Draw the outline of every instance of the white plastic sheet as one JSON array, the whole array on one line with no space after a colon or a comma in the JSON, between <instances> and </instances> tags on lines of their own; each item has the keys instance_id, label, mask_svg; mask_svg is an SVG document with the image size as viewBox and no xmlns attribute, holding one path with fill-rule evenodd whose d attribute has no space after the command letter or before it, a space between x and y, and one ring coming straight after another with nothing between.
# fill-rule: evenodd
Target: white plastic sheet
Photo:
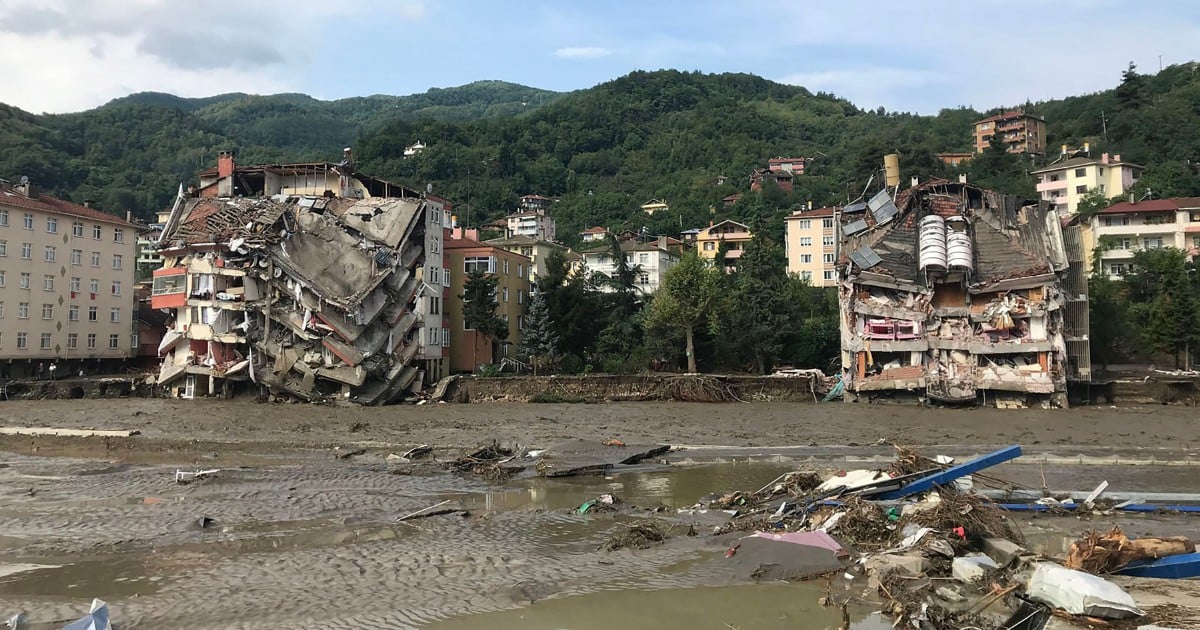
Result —
<instances>
[{"instance_id":1,"label":"white plastic sheet","mask_svg":"<svg viewBox=\"0 0 1200 630\"><path fill-rule=\"evenodd\" d=\"M1071 570L1052 563L1039 563L1029 581L1028 596L1033 599L1064 610L1071 614L1113 619L1137 617L1143 614L1131 596L1118 586L1100 577L1079 571Z\"/></svg>"}]
</instances>

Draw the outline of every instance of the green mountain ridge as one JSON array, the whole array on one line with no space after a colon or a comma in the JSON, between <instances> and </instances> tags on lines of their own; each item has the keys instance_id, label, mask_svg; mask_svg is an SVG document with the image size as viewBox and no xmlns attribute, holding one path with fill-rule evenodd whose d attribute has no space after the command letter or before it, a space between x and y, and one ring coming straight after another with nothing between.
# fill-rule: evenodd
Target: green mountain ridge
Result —
<instances>
[{"instance_id":1,"label":"green mountain ridge","mask_svg":"<svg viewBox=\"0 0 1200 630\"><path fill-rule=\"evenodd\" d=\"M860 109L845 99L747 74L706 74L665 70L635 72L581 91L557 93L504 82L484 81L406 96L379 95L324 101L302 94L249 95L233 93L195 99L151 92L134 94L81 113L38 116L0 105L0 178L29 175L41 189L119 213L128 208L145 217L166 205L180 182L191 181L196 171L212 165L219 150L234 150L242 163L339 159L344 146L354 146L362 170L421 189L427 184L457 203L459 216L474 225L510 212L521 194L536 193L561 198L553 209L563 238L594 224L668 234L726 217L760 223L779 235L786 210L800 203L834 204L859 196L887 152L901 153L902 178L958 175L934 157L937 152L970 150L972 122L1008 106L985 111L952 107L930 116ZM1193 63L1168 67L1155 75L1113 73L1116 89L1025 105L1049 121L1049 159L1057 158L1057 145L1090 143L1094 154L1109 150L1148 167L1143 181L1159 195L1200 194L1194 166L1200 156L1200 79ZM770 189L726 209L723 197L748 190L748 173L774 156L805 156L814 160L792 194ZM1032 196L1034 183L1027 173L1043 162L995 156L973 161L964 170L971 181ZM651 198L668 200L672 212L646 217L637 207ZM419 140L429 146L421 155L405 159L403 148Z\"/></svg>"}]
</instances>

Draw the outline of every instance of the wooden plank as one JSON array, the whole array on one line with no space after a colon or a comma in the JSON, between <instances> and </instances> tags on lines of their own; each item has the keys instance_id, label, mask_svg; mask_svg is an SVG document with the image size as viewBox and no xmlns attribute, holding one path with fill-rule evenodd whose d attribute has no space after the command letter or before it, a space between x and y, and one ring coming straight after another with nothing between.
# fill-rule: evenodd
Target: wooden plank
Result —
<instances>
[{"instance_id":1,"label":"wooden plank","mask_svg":"<svg viewBox=\"0 0 1200 630\"><path fill-rule=\"evenodd\" d=\"M130 437L141 433L137 430L92 430L43 427L0 427L0 435L52 436L61 437Z\"/></svg>"},{"instance_id":2,"label":"wooden plank","mask_svg":"<svg viewBox=\"0 0 1200 630\"><path fill-rule=\"evenodd\" d=\"M911 482L900 489L875 497L882 500L895 500L921 492L933 489L937 486L945 486L957 479L990 467L1015 459L1021 455L1021 449L1019 445L1014 445L990 453L975 459L934 474L923 477Z\"/></svg>"}]
</instances>

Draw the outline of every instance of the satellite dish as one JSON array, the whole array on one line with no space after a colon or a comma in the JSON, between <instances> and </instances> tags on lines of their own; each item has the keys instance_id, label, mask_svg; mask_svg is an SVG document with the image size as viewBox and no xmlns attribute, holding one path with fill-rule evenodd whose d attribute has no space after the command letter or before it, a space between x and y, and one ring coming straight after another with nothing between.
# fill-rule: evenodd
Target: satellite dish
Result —
<instances>
[{"instance_id":1,"label":"satellite dish","mask_svg":"<svg viewBox=\"0 0 1200 630\"><path fill-rule=\"evenodd\" d=\"M432 193L433 187L432 183L427 183L426 188L426 193L428 194Z\"/></svg>"},{"instance_id":2,"label":"satellite dish","mask_svg":"<svg viewBox=\"0 0 1200 630\"><path fill-rule=\"evenodd\" d=\"M26 175L22 175L19 180L20 184L25 185L29 184L30 178Z\"/></svg>"}]
</instances>

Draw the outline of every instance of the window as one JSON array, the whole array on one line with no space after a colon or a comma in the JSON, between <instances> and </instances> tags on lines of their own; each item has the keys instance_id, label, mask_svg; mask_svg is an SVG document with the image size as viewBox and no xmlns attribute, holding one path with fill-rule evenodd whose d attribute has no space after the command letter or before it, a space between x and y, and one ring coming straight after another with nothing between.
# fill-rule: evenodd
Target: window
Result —
<instances>
[{"instance_id":1,"label":"window","mask_svg":"<svg viewBox=\"0 0 1200 630\"><path fill-rule=\"evenodd\" d=\"M47 233L54 234L58 233L58 222L57 218L53 217L47 217Z\"/></svg>"},{"instance_id":2,"label":"window","mask_svg":"<svg viewBox=\"0 0 1200 630\"><path fill-rule=\"evenodd\" d=\"M120 323L120 308L112 307L110 310L110 323Z\"/></svg>"},{"instance_id":3,"label":"window","mask_svg":"<svg viewBox=\"0 0 1200 630\"><path fill-rule=\"evenodd\" d=\"M440 314L440 298L436 297L428 297L428 314Z\"/></svg>"},{"instance_id":4,"label":"window","mask_svg":"<svg viewBox=\"0 0 1200 630\"><path fill-rule=\"evenodd\" d=\"M444 287L449 287L451 284L451 279L450 272L449 268L442 268L442 282Z\"/></svg>"},{"instance_id":5,"label":"window","mask_svg":"<svg viewBox=\"0 0 1200 630\"><path fill-rule=\"evenodd\" d=\"M813 258L811 254L802 254L801 257L801 264L811 264Z\"/></svg>"},{"instance_id":6,"label":"window","mask_svg":"<svg viewBox=\"0 0 1200 630\"><path fill-rule=\"evenodd\" d=\"M22 259L27 260L32 260L32 243L22 243Z\"/></svg>"},{"instance_id":7,"label":"window","mask_svg":"<svg viewBox=\"0 0 1200 630\"><path fill-rule=\"evenodd\" d=\"M46 262L55 262L56 258L56 248L53 246L45 246L44 258Z\"/></svg>"},{"instance_id":8,"label":"window","mask_svg":"<svg viewBox=\"0 0 1200 630\"><path fill-rule=\"evenodd\" d=\"M72 277L70 281L70 291L73 293L78 293L81 289L81 279L77 277Z\"/></svg>"},{"instance_id":9,"label":"window","mask_svg":"<svg viewBox=\"0 0 1200 630\"><path fill-rule=\"evenodd\" d=\"M428 337L427 342L430 345L440 345L440 340L439 336L440 330L439 328L429 328L427 333Z\"/></svg>"},{"instance_id":10,"label":"window","mask_svg":"<svg viewBox=\"0 0 1200 630\"><path fill-rule=\"evenodd\" d=\"M834 238L831 236L825 236L822 240L823 247L832 247L834 244Z\"/></svg>"},{"instance_id":11,"label":"window","mask_svg":"<svg viewBox=\"0 0 1200 630\"><path fill-rule=\"evenodd\" d=\"M441 210L434 210L431 214L431 224L436 225L440 225L441 221Z\"/></svg>"},{"instance_id":12,"label":"window","mask_svg":"<svg viewBox=\"0 0 1200 630\"><path fill-rule=\"evenodd\" d=\"M0 209L0 227L7 227L9 224L8 217L8 211L6 210Z\"/></svg>"},{"instance_id":13,"label":"window","mask_svg":"<svg viewBox=\"0 0 1200 630\"><path fill-rule=\"evenodd\" d=\"M79 321L79 306L75 305L71 305L69 308L69 321Z\"/></svg>"},{"instance_id":14,"label":"window","mask_svg":"<svg viewBox=\"0 0 1200 630\"><path fill-rule=\"evenodd\" d=\"M87 338L87 349L96 349L96 337L97 337L95 333L88 333Z\"/></svg>"},{"instance_id":15,"label":"window","mask_svg":"<svg viewBox=\"0 0 1200 630\"><path fill-rule=\"evenodd\" d=\"M509 299L509 291L508 287L503 287L502 290L502 302L508 303Z\"/></svg>"},{"instance_id":16,"label":"window","mask_svg":"<svg viewBox=\"0 0 1200 630\"><path fill-rule=\"evenodd\" d=\"M26 289L26 290L30 288L30 273L26 272L21 272L19 279L19 288L22 289Z\"/></svg>"},{"instance_id":17,"label":"window","mask_svg":"<svg viewBox=\"0 0 1200 630\"><path fill-rule=\"evenodd\" d=\"M430 251L433 253L438 253L440 245L440 240L438 236L433 236L430 240Z\"/></svg>"},{"instance_id":18,"label":"window","mask_svg":"<svg viewBox=\"0 0 1200 630\"><path fill-rule=\"evenodd\" d=\"M27 332L17 332L17 349L27 349Z\"/></svg>"},{"instance_id":19,"label":"window","mask_svg":"<svg viewBox=\"0 0 1200 630\"><path fill-rule=\"evenodd\" d=\"M524 330L524 318L521 316L517 316L516 321L517 326L517 330Z\"/></svg>"},{"instance_id":20,"label":"window","mask_svg":"<svg viewBox=\"0 0 1200 630\"><path fill-rule=\"evenodd\" d=\"M90 291L93 295L99 293L99 280L94 278L90 280Z\"/></svg>"},{"instance_id":21,"label":"window","mask_svg":"<svg viewBox=\"0 0 1200 630\"><path fill-rule=\"evenodd\" d=\"M73 222L72 227L72 236L78 237L82 237L84 234L84 226L82 222Z\"/></svg>"},{"instance_id":22,"label":"window","mask_svg":"<svg viewBox=\"0 0 1200 630\"><path fill-rule=\"evenodd\" d=\"M799 224L799 228L806 230L811 228L811 220L805 219L804 220L800 220Z\"/></svg>"},{"instance_id":23,"label":"window","mask_svg":"<svg viewBox=\"0 0 1200 630\"><path fill-rule=\"evenodd\" d=\"M1126 226L1130 225L1130 217L1126 216L1120 216L1115 218L1111 217L1105 217L1105 226L1107 227L1116 225L1117 226Z\"/></svg>"},{"instance_id":24,"label":"window","mask_svg":"<svg viewBox=\"0 0 1200 630\"><path fill-rule=\"evenodd\" d=\"M802 279L807 281L811 281L812 277L812 272L810 271L802 271L801 273L801 277Z\"/></svg>"},{"instance_id":25,"label":"window","mask_svg":"<svg viewBox=\"0 0 1200 630\"><path fill-rule=\"evenodd\" d=\"M825 270L823 277L825 281L831 281L835 279L835 271L829 270Z\"/></svg>"},{"instance_id":26,"label":"window","mask_svg":"<svg viewBox=\"0 0 1200 630\"><path fill-rule=\"evenodd\" d=\"M0 240L0 257L7 256L7 240Z\"/></svg>"},{"instance_id":27,"label":"window","mask_svg":"<svg viewBox=\"0 0 1200 630\"><path fill-rule=\"evenodd\" d=\"M477 269L485 273L495 273L495 257L466 257L464 260L464 272L470 273Z\"/></svg>"},{"instance_id":28,"label":"window","mask_svg":"<svg viewBox=\"0 0 1200 630\"><path fill-rule=\"evenodd\" d=\"M642 285L650 285L650 275L647 273L639 274L638 283Z\"/></svg>"},{"instance_id":29,"label":"window","mask_svg":"<svg viewBox=\"0 0 1200 630\"><path fill-rule=\"evenodd\" d=\"M33 230L33 215L30 213L24 213L23 217L24 229L29 230Z\"/></svg>"},{"instance_id":30,"label":"window","mask_svg":"<svg viewBox=\"0 0 1200 630\"><path fill-rule=\"evenodd\" d=\"M1074 174L1075 178L1081 178L1086 177L1086 173L1087 171L1086 167L1084 168L1079 168L1075 169Z\"/></svg>"},{"instance_id":31,"label":"window","mask_svg":"<svg viewBox=\"0 0 1200 630\"><path fill-rule=\"evenodd\" d=\"M812 237L801 237L799 245L802 247L807 247L812 246Z\"/></svg>"},{"instance_id":32,"label":"window","mask_svg":"<svg viewBox=\"0 0 1200 630\"><path fill-rule=\"evenodd\" d=\"M89 316L88 321L93 322L98 322L98 307L94 306L90 306L88 310L88 314Z\"/></svg>"},{"instance_id":33,"label":"window","mask_svg":"<svg viewBox=\"0 0 1200 630\"><path fill-rule=\"evenodd\" d=\"M1143 245L1144 249L1156 249L1164 247L1164 242L1161 237L1143 238Z\"/></svg>"},{"instance_id":34,"label":"window","mask_svg":"<svg viewBox=\"0 0 1200 630\"><path fill-rule=\"evenodd\" d=\"M451 343L450 342L450 336L448 328L442 328L442 347L450 347Z\"/></svg>"},{"instance_id":35,"label":"window","mask_svg":"<svg viewBox=\"0 0 1200 630\"><path fill-rule=\"evenodd\" d=\"M524 302L524 290L522 289L518 289L517 292L517 303L519 304L523 304Z\"/></svg>"},{"instance_id":36,"label":"window","mask_svg":"<svg viewBox=\"0 0 1200 630\"><path fill-rule=\"evenodd\" d=\"M55 279L53 275L44 275L43 282L43 291L53 291L54 287Z\"/></svg>"},{"instance_id":37,"label":"window","mask_svg":"<svg viewBox=\"0 0 1200 630\"><path fill-rule=\"evenodd\" d=\"M1194 236L1193 239L1193 247L1195 247L1200 248L1200 236ZM2 274L0 274L0 286L2 286Z\"/></svg>"},{"instance_id":38,"label":"window","mask_svg":"<svg viewBox=\"0 0 1200 630\"><path fill-rule=\"evenodd\" d=\"M134 350L138 349L140 345L139 334L136 332L131 333L131 342L130 349Z\"/></svg>"},{"instance_id":39,"label":"window","mask_svg":"<svg viewBox=\"0 0 1200 630\"><path fill-rule=\"evenodd\" d=\"M91 267L99 267L101 258L100 253L93 251L91 257Z\"/></svg>"},{"instance_id":40,"label":"window","mask_svg":"<svg viewBox=\"0 0 1200 630\"><path fill-rule=\"evenodd\" d=\"M71 264L77 266L81 264L81 258L82 254L81 250L74 249L71 253Z\"/></svg>"},{"instance_id":41,"label":"window","mask_svg":"<svg viewBox=\"0 0 1200 630\"><path fill-rule=\"evenodd\" d=\"M4 318L3 317L4 308L4 304L1 300L0 303L0 319Z\"/></svg>"},{"instance_id":42,"label":"window","mask_svg":"<svg viewBox=\"0 0 1200 630\"><path fill-rule=\"evenodd\" d=\"M42 320L48 320L53 319L53 304L43 304L42 309Z\"/></svg>"},{"instance_id":43,"label":"window","mask_svg":"<svg viewBox=\"0 0 1200 630\"><path fill-rule=\"evenodd\" d=\"M111 349L119 349L119 334L110 334L108 347Z\"/></svg>"},{"instance_id":44,"label":"window","mask_svg":"<svg viewBox=\"0 0 1200 630\"><path fill-rule=\"evenodd\" d=\"M1119 276L1123 276L1126 271L1126 265L1122 263L1114 263L1109 265L1109 269L1110 275Z\"/></svg>"},{"instance_id":45,"label":"window","mask_svg":"<svg viewBox=\"0 0 1200 630\"><path fill-rule=\"evenodd\" d=\"M50 332L43 332L40 336L40 349L49 349L51 346L52 337Z\"/></svg>"},{"instance_id":46,"label":"window","mask_svg":"<svg viewBox=\"0 0 1200 630\"><path fill-rule=\"evenodd\" d=\"M78 345L78 333L68 333L67 348L70 349L76 349Z\"/></svg>"},{"instance_id":47,"label":"window","mask_svg":"<svg viewBox=\"0 0 1200 630\"><path fill-rule=\"evenodd\" d=\"M5 280L6 272L2 270L0 270L0 288L3 288L5 285Z\"/></svg>"},{"instance_id":48,"label":"window","mask_svg":"<svg viewBox=\"0 0 1200 630\"><path fill-rule=\"evenodd\" d=\"M18 306L18 319L28 319L29 315L29 302L20 302Z\"/></svg>"},{"instance_id":49,"label":"window","mask_svg":"<svg viewBox=\"0 0 1200 630\"><path fill-rule=\"evenodd\" d=\"M510 272L510 262L508 259L504 259L502 269L503 267L503 274L507 276Z\"/></svg>"},{"instance_id":50,"label":"window","mask_svg":"<svg viewBox=\"0 0 1200 630\"><path fill-rule=\"evenodd\" d=\"M123 243L123 229L117 228L114 231L114 243Z\"/></svg>"},{"instance_id":51,"label":"window","mask_svg":"<svg viewBox=\"0 0 1200 630\"><path fill-rule=\"evenodd\" d=\"M118 270L122 269L122 255L118 254L113 255L112 267L114 270Z\"/></svg>"},{"instance_id":52,"label":"window","mask_svg":"<svg viewBox=\"0 0 1200 630\"><path fill-rule=\"evenodd\" d=\"M834 254L830 253L823 254L823 262L827 264L831 264L835 262L834 258Z\"/></svg>"},{"instance_id":53,"label":"window","mask_svg":"<svg viewBox=\"0 0 1200 630\"><path fill-rule=\"evenodd\" d=\"M825 229L829 229L833 228L833 218L826 218L822 220L822 227Z\"/></svg>"},{"instance_id":54,"label":"window","mask_svg":"<svg viewBox=\"0 0 1200 630\"><path fill-rule=\"evenodd\" d=\"M92 232L92 238L95 240L101 240L101 225L93 225Z\"/></svg>"},{"instance_id":55,"label":"window","mask_svg":"<svg viewBox=\"0 0 1200 630\"><path fill-rule=\"evenodd\" d=\"M1085 185L1079 185L1081 186L1076 186L1075 190L1077 194L1085 194L1087 191L1087 186Z\"/></svg>"},{"instance_id":56,"label":"window","mask_svg":"<svg viewBox=\"0 0 1200 630\"><path fill-rule=\"evenodd\" d=\"M715 244L711 241L705 241L703 247L703 251L715 251Z\"/></svg>"}]
</instances>

